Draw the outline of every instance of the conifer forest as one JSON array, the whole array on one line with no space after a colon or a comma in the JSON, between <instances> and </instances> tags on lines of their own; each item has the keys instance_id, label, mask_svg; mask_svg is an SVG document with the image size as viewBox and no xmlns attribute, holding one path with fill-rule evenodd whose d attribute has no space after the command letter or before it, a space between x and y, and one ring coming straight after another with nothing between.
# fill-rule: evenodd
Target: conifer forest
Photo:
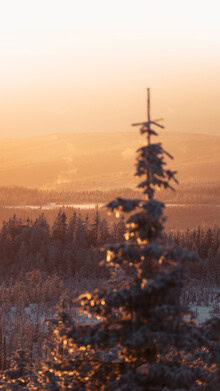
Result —
<instances>
[{"instance_id":1,"label":"conifer forest","mask_svg":"<svg viewBox=\"0 0 220 391\"><path fill-rule=\"evenodd\" d=\"M134 176L138 181L137 185L104 190L43 189L14 186L0 186L0 390L105 391L220 391L220 248L219 203L220 187L219 182L178 184L178 173L168 165L173 158L160 141L160 134L166 131L161 120L151 120L150 89L147 89L147 120L133 125L140 130L142 144L137 150Z\"/></svg>"},{"instance_id":2,"label":"conifer forest","mask_svg":"<svg viewBox=\"0 0 220 391\"><path fill-rule=\"evenodd\" d=\"M183 0L110 0L1 0L0 5L0 391L220 391L220 99L220 1Z\"/></svg>"}]
</instances>

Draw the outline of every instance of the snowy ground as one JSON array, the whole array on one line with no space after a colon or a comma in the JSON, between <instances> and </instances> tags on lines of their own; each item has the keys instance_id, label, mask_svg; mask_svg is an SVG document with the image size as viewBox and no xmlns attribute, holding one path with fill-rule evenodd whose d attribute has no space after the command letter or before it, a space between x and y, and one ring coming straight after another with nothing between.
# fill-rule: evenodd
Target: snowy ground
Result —
<instances>
[{"instance_id":1,"label":"snowy ground","mask_svg":"<svg viewBox=\"0 0 220 391\"><path fill-rule=\"evenodd\" d=\"M4 302L0 310L0 326L6 342L6 346L9 356L22 345L24 349L29 349L32 345L36 351L36 356L43 354L42 347L48 335L52 334L52 321L56 316L57 309L55 304L49 303L42 303L25 305L24 301L18 301L13 305L9 302ZM205 322L209 318L213 316L220 316L220 288L195 282L191 285L187 286L183 293L182 299L182 303L188 306L194 314L198 324ZM67 311L78 324L95 324L101 321L94 317L89 317L85 314L80 312L73 308L70 301Z\"/></svg>"},{"instance_id":2,"label":"snowy ground","mask_svg":"<svg viewBox=\"0 0 220 391\"><path fill-rule=\"evenodd\" d=\"M198 323L202 323L209 319L211 315L210 311L211 309L211 307L209 306L195 305L191 307L191 309L194 313L196 317L196 319Z\"/></svg>"},{"instance_id":3,"label":"snowy ground","mask_svg":"<svg viewBox=\"0 0 220 391\"><path fill-rule=\"evenodd\" d=\"M189 305L192 312L193 312L198 323L202 323L209 319L210 317L215 316L220 316L220 288L212 285L206 286L202 284L196 284L187 288L183 294L182 300L184 304Z\"/></svg>"}]
</instances>

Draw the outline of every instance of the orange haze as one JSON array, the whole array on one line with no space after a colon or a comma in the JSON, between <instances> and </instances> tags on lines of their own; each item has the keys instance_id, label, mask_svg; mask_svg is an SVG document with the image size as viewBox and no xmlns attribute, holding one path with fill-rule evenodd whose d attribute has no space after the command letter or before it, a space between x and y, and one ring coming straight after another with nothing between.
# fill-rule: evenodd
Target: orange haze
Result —
<instances>
[{"instance_id":1,"label":"orange haze","mask_svg":"<svg viewBox=\"0 0 220 391\"><path fill-rule=\"evenodd\" d=\"M109 2L84 0L80 2L68 0L39 0L35 2L28 0L8 0L2 3L0 11L0 59L1 63L0 76L0 137L14 137L52 132L87 131L119 131L129 130L131 122L143 120L145 115L145 87L150 86L152 90L153 115L165 118L166 129L179 131L218 133L220 120L220 41L219 6L217 1L206 2L199 0L179 2L173 0L149 2L145 0L130 1L116 0Z\"/></svg>"}]
</instances>

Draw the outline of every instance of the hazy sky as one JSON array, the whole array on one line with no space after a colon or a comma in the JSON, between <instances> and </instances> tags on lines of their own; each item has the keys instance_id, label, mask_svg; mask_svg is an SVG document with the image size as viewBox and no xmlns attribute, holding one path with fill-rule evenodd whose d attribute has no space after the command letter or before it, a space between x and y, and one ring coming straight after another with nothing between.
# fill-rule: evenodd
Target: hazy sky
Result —
<instances>
[{"instance_id":1,"label":"hazy sky","mask_svg":"<svg viewBox=\"0 0 220 391\"><path fill-rule=\"evenodd\" d=\"M131 122L143 120L145 116L145 87L151 87L152 97L153 115L166 118L165 125L168 130L199 132L220 132L220 1L186 0L182 1L174 0L108 0L0 0L0 134L5 137L28 134L32 135L47 132L109 130L129 130Z\"/></svg>"}]
</instances>

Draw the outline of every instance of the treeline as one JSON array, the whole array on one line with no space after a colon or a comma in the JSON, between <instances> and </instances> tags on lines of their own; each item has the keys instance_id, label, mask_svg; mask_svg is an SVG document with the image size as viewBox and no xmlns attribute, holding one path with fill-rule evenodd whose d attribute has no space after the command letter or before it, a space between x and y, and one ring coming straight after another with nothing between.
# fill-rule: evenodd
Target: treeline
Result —
<instances>
[{"instance_id":1,"label":"treeline","mask_svg":"<svg viewBox=\"0 0 220 391\"><path fill-rule=\"evenodd\" d=\"M116 195L117 190L113 190L103 191L99 190L89 191L63 191L47 190L33 189L22 187L13 187L0 187L0 206L19 206L30 205L41 206L52 203L60 204L87 203L102 203L109 202L110 199ZM131 196L136 196L141 194L135 190L126 188L118 190L120 196L130 195Z\"/></svg>"},{"instance_id":2,"label":"treeline","mask_svg":"<svg viewBox=\"0 0 220 391\"><path fill-rule=\"evenodd\" d=\"M168 218L165 223L165 230L185 230L188 228L193 228L199 225L211 226L219 224L220 218L220 208L216 206L206 205L199 206L197 205L185 205L183 206L174 205L166 207L165 213ZM34 220L38 218L41 213L43 213L49 225L52 226L57 216L59 208L40 209L41 208L16 208L0 207L0 230L4 222L8 220L15 214L25 222L28 218L34 221ZM85 219L87 214L91 222L94 217L96 205L94 203L94 207L86 209L85 208L63 207L61 208L65 213L69 220L75 211L77 214L81 213L81 216ZM106 219L111 226L116 221L114 214L109 215L105 207L99 206L100 217Z\"/></svg>"},{"instance_id":3,"label":"treeline","mask_svg":"<svg viewBox=\"0 0 220 391\"><path fill-rule=\"evenodd\" d=\"M119 219L110 219L97 208L89 213L73 212L67 216L65 210L52 211L57 214L51 225L43 213L34 219L27 218L23 220L15 215L4 222L0 231L0 261L1 281L5 280L6 276L16 276L20 273L25 273L35 270L39 270L49 275L56 273L63 275L67 274L72 277L82 269L85 277L90 276L100 277L101 269L99 266L99 262L102 256L99 249L107 243L115 243L123 240L126 227L123 214ZM199 256L204 260L204 264L197 268L197 278L201 279L205 278L216 282L220 282L220 226L199 226L194 228L183 230L167 230L164 234L165 240L192 251L198 252Z\"/></svg>"},{"instance_id":4,"label":"treeline","mask_svg":"<svg viewBox=\"0 0 220 391\"><path fill-rule=\"evenodd\" d=\"M82 268L84 269L86 275L97 275L97 269L99 268L100 252L96 249L106 243L112 242L113 243L123 239L125 229L124 216L110 225L105 218L101 218L98 207L92 219L87 215L83 216L75 212L68 220L64 211L60 210L52 226L49 225L43 213L33 221L28 218L25 222L15 216L4 222L0 234L0 265L1 275L3 280L8 276L15 276L22 272L31 271L37 269L45 272L49 274L53 273L66 274L72 276Z\"/></svg>"},{"instance_id":5,"label":"treeline","mask_svg":"<svg viewBox=\"0 0 220 391\"><path fill-rule=\"evenodd\" d=\"M220 226L208 227L197 226L197 227L192 229L188 229L184 231L171 231L165 235L167 240L172 244L174 243L179 246L191 251L197 252L201 258L204 262L203 264L195 266L192 265L190 270L193 276L198 279L207 280L216 284L220 284Z\"/></svg>"},{"instance_id":6,"label":"treeline","mask_svg":"<svg viewBox=\"0 0 220 391\"><path fill-rule=\"evenodd\" d=\"M119 196L123 197L138 198L142 196L138 190L134 189L124 188L120 189L101 191L103 190L83 191L77 191L73 190L69 191L42 190L38 189L33 189L22 187L0 187L0 206L8 206L31 205L41 206L50 203L64 204L81 203L105 203ZM220 183L194 184L190 183L188 184L183 184L177 187L176 193L171 190L160 190L157 194L161 201L166 201L167 203L186 204L218 204L220 197Z\"/></svg>"}]
</instances>

